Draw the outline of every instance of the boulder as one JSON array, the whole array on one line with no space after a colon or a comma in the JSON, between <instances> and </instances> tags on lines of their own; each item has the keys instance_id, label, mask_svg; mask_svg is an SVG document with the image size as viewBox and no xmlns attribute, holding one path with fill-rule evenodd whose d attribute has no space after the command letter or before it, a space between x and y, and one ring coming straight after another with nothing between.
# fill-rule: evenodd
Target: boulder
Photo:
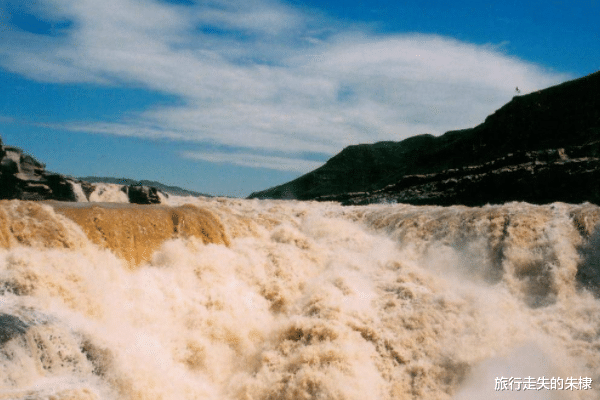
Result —
<instances>
[{"instance_id":1,"label":"boulder","mask_svg":"<svg viewBox=\"0 0 600 400\"><path fill-rule=\"evenodd\" d=\"M128 195L129 202L133 204L160 204L160 199L158 195L158 191L155 187L151 187L138 185L131 185L127 186L123 186L121 190Z\"/></svg>"},{"instance_id":2,"label":"boulder","mask_svg":"<svg viewBox=\"0 0 600 400\"><path fill-rule=\"evenodd\" d=\"M29 327L29 325L17 317L9 314L0 313L0 346L1 346L13 338L21 335L26 333Z\"/></svg>"}]
</instances>

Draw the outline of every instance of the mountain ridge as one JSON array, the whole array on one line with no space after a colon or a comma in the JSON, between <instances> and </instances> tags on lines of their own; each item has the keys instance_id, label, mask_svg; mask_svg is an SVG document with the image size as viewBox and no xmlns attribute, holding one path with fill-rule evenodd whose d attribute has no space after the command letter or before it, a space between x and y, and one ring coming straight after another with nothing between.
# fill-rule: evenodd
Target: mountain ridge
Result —
<instances>
[{"instance_id":1,"label":"mountain ridge","mask_svg":"<svg viewBox=\"0 0 600 400\"><path fill-rule=\"evenodd\" d=\"M537 152L583 146L600 138L600 71L590 75L521 96L516 96L509 102L487 117L483 123L471 128L446 132L440 136L425 134L414 136L399 142L383 142L348 146L321 167L287 183L251 194L248 198L295 198L301 200L333 200L347 202L353 197L369 197L373 191L379 191L402 180L406 177L427 174L440 174L444 171L482 165L515 153ZM422 194L414 198L399 195L402 201L413 204L466 204L477 205L486 203L484 198L474 204L467 199L446 197L438 202L433 196L427 202L422 202ZM519 200L519 196L507 195L505 201ZM495 196L493 202L503 202L502 196ZM363 204L358 198L348 204ZM549 200L545 194L540 201L545 202ZM537 202L536 198L529 196L530 201ZM561 196L556 196L554 201L561 201ZM350 197L350 193L364 193ZM346 200L336 199L339 195ZM391 194L387 199L394 200Z\"/></svg>"}]
</instances>

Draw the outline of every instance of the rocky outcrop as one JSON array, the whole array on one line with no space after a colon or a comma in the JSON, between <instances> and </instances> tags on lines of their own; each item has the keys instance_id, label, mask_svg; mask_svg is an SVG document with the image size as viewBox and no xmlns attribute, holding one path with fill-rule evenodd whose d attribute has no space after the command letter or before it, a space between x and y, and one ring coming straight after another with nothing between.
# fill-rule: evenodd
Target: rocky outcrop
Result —
<instances>
[{"instance_id":1,"label":"rocky outcrop","mask_svg":"<svg viewBox=\"0 0 600 400\"><path fill-rule=\"evenodd\" d=\"M473 206L489 203L496 204L512 201L522 201L542 204L555 202L580 203L587 201L600 205L600 158L585 156L591 154L597 154L600 148L600 141L583 146L574 146L564 149L512 153L482 165L446 170L439 173L419 175L406 175L397 182L379 190L317 197L316 200L327 201L338 201L345 205L361 205L375 203L406 203L418 205L447 205L458 204Z\"/></svg>"},{"instance_id":2,"label":"rocky outcrop","mask_svg":"<svg viewBox=\"0 0 600 400\"><path fill-rule=\"evenodd\" d=\"M524 201L541 204L557 201L574 202L590 201L600 205L600 197L597 185L600 169L600 72L530 94L517 97L488 117L484 123L474 128L449 132L439 137L420 135L398 142L381 142L370 145L349 146L320 168L290 182L267 190L251 194L249 198L293 198L303 200L334 200L349 204L366 204L374 202L396 201L405 203L448 205L452 204L479 205L512 201Z\"/></svg>"},{"instance_id":3,"label":"rocky outcrop","mask_svg":"<svg viewBox=\"0 0 600 400\"><path fill-rule=\"evenodd\" d=\"M96 189L96 185L89 182L68 178L62 175L46 171L45 165L16 147L4 146L0 137L0 199L39 200L52 200L76 202L81 201L89 201L92 194ZM141 204L155 204L160 203L159 190L154 187L135 185L122 185L121 189L128 197L130 203Z\"/></svg>"},{"instance_id":4,"label":"rocky outcrop","mask_svg":"<svg viewBox=\"0 0 600 400\"><path fill-rule=\"evenodd\" d=\"M21 149L10 146L3 146L0 140L0 198L5 199L40 200L46 200L51 199L65 201L76 201L77 199L70 180L61 175L49 172L45 170L45 165L41 163L31 156L23 153Z\"/></svg>"},{"instance_id":5,"label":"rocky outcrop","mask_svg":"<svg viewBox=\"0 0 600 400\"><path fill-rule=\"evenodd\" d=\"M128 197L130 203L135 204L156 204L160 203L160 198L158 194L158 189L154 187L141 186L137 185L131 185L127 186L123 186L121 189Z\"/></svg>"}]
</instances>

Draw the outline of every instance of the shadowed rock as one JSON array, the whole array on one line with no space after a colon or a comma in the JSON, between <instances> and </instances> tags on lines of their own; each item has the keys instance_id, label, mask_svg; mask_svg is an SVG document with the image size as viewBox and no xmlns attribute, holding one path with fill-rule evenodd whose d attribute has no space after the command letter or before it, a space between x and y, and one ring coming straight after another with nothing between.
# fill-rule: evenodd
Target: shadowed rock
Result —
<instances>
[{"instance_id":1,"label":"shadowed rock","mask_svg":"<svg viewBox=\"0 0 600 400\"><path fill-rule=\"evenodd\" d=\"M44 200L51 199L65 201L76 201L76 197L73 190L70 180L61 175L48 172L45 169L45 165L29 155L24 154L22 150L16 147L8 146L2 146L0 143L0 198L7 199L38 200Z\"/></svg>"},{"instance_id":2,"label":"shadowed rock","mask_svg":"<svg viewBox=\"0 0 600 400\"><path fill-rule=\"evenodd\" d=\"M378 190L366 192L324 196L315 199L323 201L338 201L345 205L358 205L389 202L396 203L408 203L418 205L447 205L460 204L470 206L477 206L487 204L500 204L512 201L522 201L539 204L552 203L558 201L572 203L592 202L600 205L600 189L596 184L600 178L600 159L596 157L569 158L567 155L581 153L583 147L588 148L583 150L590 153L600 146L600 142L595 142L585 146L574 146L563 149L513 153L485 164L446 170L439 173L405 176L395 183Z\"/></svg>"},{"instance_id":3,"label":"shadowed rock","mask_svg":"<svg viewBox=\"0 0 600 400\"><path fill-rule=\"evenodd\" d=\"M9 314L4 314L0 313L0 346L17 336L19 336L25 333L30 326L19 319L19 318Z\"/></svg>"},{"instance_id":4,"label":"shadowed rock","mask_svg":"<svg viewBox=\"0 0 600 400\"><path fill-rule=\"evenodd\" d=\"M580 253L582 260L577 270L576 278L580 285L591 291L598 297L600 297L600 229L596 229L590 237L587 243L581 248Z\"/></svg>"},{"instance_id":5,"label":"shadowed rock","mask_svg":"<svg viewBox=\"0 0 600 400\"><path fill-rule=\"evenodd\" d=\"M160 199L158 195L158 191L155 187L151 187L136 185L131 185L127 186L123 186L121 190L127 194L130 203L135 204L156 204L160 203Z\"/></svg>"},{"instance_id":6,"label":"shadowed rock","mask_svg":"<svg viewBox=\"0 0 600 400\"><path fill-rule=\"evenodd\" d=\"M367 204L377 202L399 202L413 204L451 205L456 204L471 205L498 204L510 201L524 201L540 204L559 201L576 203L587 201L600 204L600 192L596 183L600 177L600 71L588 76L523 96L517 96L478 126L470 129L448 132L441 136L418 135L399 142L383 142L350 146L332 158L323 166L286 184L251 194L249 198L295 198L301 200L339 201L345 204Z\"/></svg>"}]
</instances>

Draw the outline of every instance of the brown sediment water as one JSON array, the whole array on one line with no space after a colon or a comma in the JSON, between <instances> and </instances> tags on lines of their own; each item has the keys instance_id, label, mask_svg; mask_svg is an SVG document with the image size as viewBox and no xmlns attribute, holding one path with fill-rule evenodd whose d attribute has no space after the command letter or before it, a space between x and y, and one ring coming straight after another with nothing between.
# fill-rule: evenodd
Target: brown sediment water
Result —
<instances>
[{"instance_id":1,"label":"brown sediment water","mask_svg":"<svg viewBox=\"0 0 600 400\"><path fill-rule=\"evenodd\" d=\"M166 240L192 237L200 239L204 243L229 244L228 239L220 222L214 215L207 211L192 205L184 205L176 207L157 205L138 205L118 203L112 203L100 205L92 203L80 203L76 206L72 203L53 203L52 207L57 212L76 222L83 230L90 241L104 248L110 249L133 265L138 265L151 259L152 255Z\"/></svg>"},{"instance_id":2,"label":"brown sediment water","mask_svg":"<svg viewBox=\"0 0 600 400\"><path fill-rule=\"evenodd\" d=\"M77 247L81 239L73 232L73 228L58 216L64 216L73 221L82 229L88 240L102 248L109 249L133 267L150 260L152 255L165 240L195 237L206 243L229 244L228 239L219 220L210 212L191 205L172 207L161 205L139 205L123 203L84 203L50 202L39 203L31 202L0 201L0 222L2 226L0 233L0 246L9 247L17 244L24 245L38 245L45 248L60 247L68 248Z\"/></svg>"},{"instance_id":3,"label":"brown sediment water","mask_svg":"<svg viewBox=\"0 0 600 400\"><path fill-rule=\"evenodd\" d=\"M8 338L0 346L0 399L213 399L217 400L500 399L600 399L600 302L593 294L593 282L582 282L577 271L584 265L596 269L600 261L590 247L595 241L600 208L591 204L537 206L521 203L481 207L418 207L399 204L344 207L331 203L188 198L171 196L168 205L136 206L125 204L0 202L0 318L0 336ZM496 391L496 382L498 378L591 378L590 389ZM21 321L16 327L7 327L15 318Z\"/></svg>"}]
</instances>

